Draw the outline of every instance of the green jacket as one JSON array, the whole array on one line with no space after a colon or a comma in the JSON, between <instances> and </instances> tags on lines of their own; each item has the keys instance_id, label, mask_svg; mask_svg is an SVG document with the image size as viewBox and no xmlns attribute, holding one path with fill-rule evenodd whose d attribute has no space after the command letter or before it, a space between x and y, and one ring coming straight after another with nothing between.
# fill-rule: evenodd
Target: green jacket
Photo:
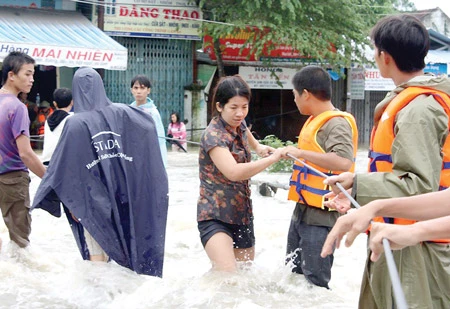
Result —
<instances>
[{"instance_id":1,"label":"green jacket","mask_svg":"<svg viewBox=\"0 0 450 309\"><path fill-rule=\"evenodd\" d=\"M373 200L414 195L438 190L442 161L441 150L448 133L448 118L440 104L431 96L419 96L397 113L394 126L395 138L392 145L392 155L393 171L357 174L353 188L356 192L356 199L360 205L364 205ZM450 270L447 266L450 260L450 246L432 243L424 243L393 252L394 258L407 303L409 308L450 308ZM392 308L394 300L387 264L383 255L375 264L368 258L364 272L359 303L359 308L369 309L374 308ZM398 87L387 95L385 99L377 105L374 114L375 122L379 120L389 102L401 91L410 86L422 86L431 87L450 94L450 80L445 77L437 77L424 75L416 77Z\"/></svg>"},{"instance_id":2,"label":"green jacket","mask_svg":"<svg viewBox=\"0 0 450 309\"><path fill-rule=\"evenodd\" d=\"M373 200L386 198L407 196L437 191L439 186L439 174L442 164L442 156L440 151L448 134L448 118L440 104L431 96L419 96L397 114L394 130L396 136L392 145L392 155L393 171L357 174L356 179L356 197L359 204L364 205ZM445 77L436 77L424 75L416 77L406 83L400 85L387 95L385 99L376 106L374 116L376 122L380 118L385 108L394 97L405 88L411 86L427 86L450 94L450 80Z\"/></svg>"}]
</instances>

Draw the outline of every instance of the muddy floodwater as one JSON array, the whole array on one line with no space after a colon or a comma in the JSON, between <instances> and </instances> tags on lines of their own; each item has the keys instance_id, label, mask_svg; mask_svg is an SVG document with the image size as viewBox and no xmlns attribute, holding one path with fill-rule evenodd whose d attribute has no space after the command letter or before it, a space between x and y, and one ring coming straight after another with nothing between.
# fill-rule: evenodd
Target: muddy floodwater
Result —
<instances>
[{"instance_id":1,"label":"muddy floodwater","mask_svg":"<svg viewBox=\"0 0 450 309\"><path fill-rule=\"evenodd\" d=\"M292 274L289 267L284 265L284 258L287 234L294 203L287 200L287 190L280 189L271 197L261 196L258 192L256 185L252 185L252 196L255 216L256 254L254 264L250 267L244 267L234 274L215 273L210 271L210 264L199 239L196 221L196 203L198 195L198 153L191 149L189 153L169 152L168 164L169 190L170 194L163 279L136 274L112 262L107 264L82 261L66 219L54 217L39 209L32 212L33 221L31 239L32 245L26 249L19 249L9 242L8 232L2 220L0 224L0 236L3 240L3 248L0 254L0 308L87 308L246 308L356 308L365 257L366 237L360 234L352 248L342 248L336 252L329 290L309 285L303 276ZM288 183L290 174L269 174L264 172L254 177L255 180ZM366 168L366 151L359 151L356 168L363 172ZM41 180L32 174L31 192L32 198Z\"/></svg>"}]
</instances>

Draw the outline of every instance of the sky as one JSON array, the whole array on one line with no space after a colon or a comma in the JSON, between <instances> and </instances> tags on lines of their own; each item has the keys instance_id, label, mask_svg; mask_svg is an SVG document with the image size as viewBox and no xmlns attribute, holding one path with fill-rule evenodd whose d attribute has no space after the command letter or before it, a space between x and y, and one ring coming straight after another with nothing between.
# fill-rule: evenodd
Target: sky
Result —
<instances>
[{"instance_id":1,"label":"sky","mask_svg":"<svg viewBox=\"0 0 450 309\"><path fill-rule=\"evenodd\" d=\"M413 2L418 10L430 9L438 7L442 9L446 14L446 15L450 17L450 1L448 0L411 0L409 1Z\"/></svg>"}]
</instances>

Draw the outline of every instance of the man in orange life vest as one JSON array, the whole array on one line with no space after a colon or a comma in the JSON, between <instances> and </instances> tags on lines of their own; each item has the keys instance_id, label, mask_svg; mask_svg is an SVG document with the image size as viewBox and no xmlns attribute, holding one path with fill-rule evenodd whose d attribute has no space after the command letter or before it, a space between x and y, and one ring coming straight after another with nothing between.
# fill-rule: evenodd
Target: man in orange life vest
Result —
<instances>
[{"instance_id":1,"label":"man in orange life vest","mask_svg":"<svg viewBox=\"0 0 450 309\"><path fill-rule=\"evenodd\" d=\"M39 106L37 117L35 121L35 127L39 136L43 137L44 133L45 123L48 117L53 113L53 109L51 107L50 103L47 101L42 101Z\"/></svg>"},{"instance_id":2,"label":"man in orange life vest","mask_svg":"<svg viewBox=\"0 0 450 309\"><path fill-rule=\"evenodd\" d=\"M353 171L357 148L358 134L355 120L351 114L337 110L331 102L331 80L327 71L317 66L307 66L295 74L293 81L295 102L300 112L310 116L300 132L298 143L298 147L288 146L283 153L286 157L287 153L305 160L308 164L329 175L334 175L344 171ZM333 262L333 256L331 255L324 259L320 258L321 248L329 232L340 214L335 211L324 206L324 194L330 192L323 182L323 178L311 170L298 163L294 163L293 171L290 182L289 199L297 203L291 220L287 244L287 264L293 266L292 271L304 275L309 282L318 286L327 288L331 277L331 269Z\"/></svg>"},{"instance_id":3,"label":"man in orange life vest","mask_svg":"<svg viewBox=\"0 0 450 309\"><path fill-rule=\"evenodd\" d=\"M450 108L450 79L442 76L424 75L425 59L429 46L429 34L420 21L413 16L404 14L382 18L372 30L371 37L375 46L375 60L382 76L393 80L396 87L375 109L369 156L369 173L361 174L344 173L336 177L329 177L324 183L331 184L339 182L346 188L350 188L358 203L363 207L350 215L341 217L329 235L323 249L322 256L331 253L335 242L347 232L351 231L347 245L352 242L356 234L362 232L369 226L370 220L363 214L367 213L364 205L374 200L392 197L402 197L442 190L450 186L450 141L448 137ZM447 241L442 239L425 242L393 252L394 257L409 308L450 308L450 247ZM373 263L368 256L362 284L359 304L359 308L393 308L393 294L385 256ZM394 217L398 215L387 207L382 211L373 214L391 216L387 218L381 218L374 220L397 224L410 224L414 221ZM326 204L331 207L348 209L348 201L338 194L337 198Z\"/></svg>"}]
</instances>

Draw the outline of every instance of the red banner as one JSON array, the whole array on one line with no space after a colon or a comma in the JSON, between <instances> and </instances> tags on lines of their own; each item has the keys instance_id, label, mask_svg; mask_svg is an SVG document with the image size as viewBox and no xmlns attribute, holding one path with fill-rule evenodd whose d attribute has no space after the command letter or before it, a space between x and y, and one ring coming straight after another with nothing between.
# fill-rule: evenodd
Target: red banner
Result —
<instances>
[{"instance_id":1,"label":"red banner","mask_svg":"<svg viewBox=\"0 0 450 309\"><path fill-rule=\"evenodd\" d=\"M254 29L250 31L246 30L241 30L238 34L228 35L225 37L219 39L222 51L222 56L224 61L261 61L265 58L275 59L285 61L291 61L301 59L307 59L312 57L302 55L290 45L280 44L274 44L269 40L265 45L258 59L255 54L251 52L252 48L252 42L265 35L270 30L262 31L258 29ZM213 40L211 36L205 34L203 41L203 50L209 55L212 60L217 60L213 45ZM330 50L336 53L336 49L330 42Z\"/></svg>"},{"instance_id":2,"label":"red banner","mask_svg":"<svg viewBox=\"0 0 450 309\"><path fill-rule=\"evenodd\" d=\"M224 61L260 61L262 57L292 59L298 59L302 57L298 51L294 50L291 46L285 45L277 45L272 48L270 52L266 52L270 43L266 44L260 57L257 59L254 53L249 54L253 46L247 40L255 33L242 31L240 34L229 36L219 39L222 50L222 56ZM212 60L217 60L213 45L213 40L211 36L205 35L204 38L204 51L209 55Z\"/></svg>"}]
</instances>

